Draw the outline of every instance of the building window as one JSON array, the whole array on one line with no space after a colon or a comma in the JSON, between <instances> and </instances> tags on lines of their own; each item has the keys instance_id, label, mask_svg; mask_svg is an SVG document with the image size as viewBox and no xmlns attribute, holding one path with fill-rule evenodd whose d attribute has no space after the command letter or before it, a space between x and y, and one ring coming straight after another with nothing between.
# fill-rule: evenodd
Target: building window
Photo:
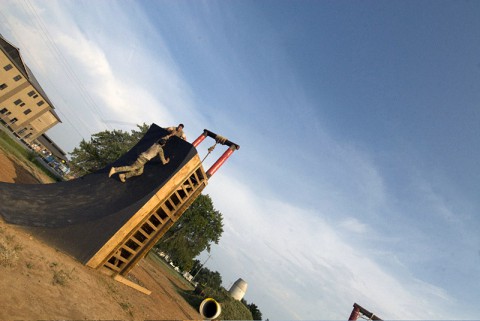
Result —
<instances>
[{"instance_id":1,"label":"building window","mask_svg":"<svg viewBox=\"0 0 480 321\"><path fill-rule=\"evenodd\" d=\"M19 120L17 118L13 118L10 122L12 124L13 124Z\"/></svg>"},{"instance_id":2,"label":"building window","mask_svg":"<svg viewBox=\"0 0 480 321\"><path fill-rule=\"evenodd\" d=\"M0 85L0 90L3 90L8 87L5 83L4 83Z\"/></svg>"},{"instance_id":3,"label":"building window","mask_svg":"<svg viewBox=\"0 0 480 321\"><path fill-rule=\"evenodd\" d=\"M28 109L24 111L24 114L27 115L30 113L31 113L31 109Z\"/></svg>"},{"instance_id":4,"label":"building window","mask_svg":"<svg viewBox=\"0 0 480 321\"><path fill-rule=\"evenodd\" d=\"M42 106L44 103L43 99L42 101L38 102L37 104L38 106Z\"/></svg>"},{"instance_id":5,"label":"building window","mask_svg":"<svg viewBox=\"0 0 480 321\"><path fill-rule=\"evenodd\" d=\"M22 135L26 130L27 132L27 128L26 127L24 128L18 132L17 133L18 135Z\"/></svg>"},{"instance_id":6,"label":"building window","mask_svg":"<svg viewBox=\"0 0 480 321\"><path fill-rule=\"evenodd\" d=\"M35 90L34 92L33 90L29 92L28 95L29 97L33 97L31 96L35 95Z\"/></svg>"},{"instance_id":7,"label":"building window","mask_svg":"<svg viewBox=\"0 0 480 321\"><path fill-rule=\"evenodd\" d=\"M0 113L3 114L7 113L8 111L8 109L6 108L2 108L4 109L0 110Z\"/></svg>"},{"instance_id":8,"label":"building window","mask_svg":"<svg viewBox=\"0 0 480 321\"><path fill-rule=\"evenodd\" d=\"M5 71L11 70L13 67L11 64L7 64L9 65L4 66Z\"/></svg>"},{"instance_id":9,"label":"building window","mask_svg":"<svg viewBox=\"0 0 480 321\"><path fill-rule=\"evenodd\" d=\"M24 137L24 139L28 139L31 135L32 137L32 133L30 133Z\"/></svg>"},{"instance_id":10,"label":"building window","mask_svg":"<svg viewBox=\"0 0 480 321\"><path fill-rule=\"evenodd\" d=\"M18 100L14 101L15 106L16 105L20 105L23 101L20 99L16 99Z\"/></svg>"},{"instance_id":11,"label":"building window","mask_svg":"<svg viewBox=\"0 0 480 321\"><path fill-rule=\"evenodd\" d=\"M25 106L25 103L23 101L20 105L21 107Z\"/></svg>"},{"instance_id":12,"label":"building window","mask_svg":"<svg viewBox=\"0 0 480 321\"><path fill-rule=\"evenodd\" d=\"M36 94L32 97L35 98L39 97L38 96L38 94Z\"/></svg>"},{"instance_id":13,"label":"building window","mask_svg":"<svg viewBox=\"0 0 480 321\"><path fill-rule=\"evenodd\" d=\"M19 75L15 76L13 79L14 81L18 81L23 78Z\"/></svg>"}]
</instances>

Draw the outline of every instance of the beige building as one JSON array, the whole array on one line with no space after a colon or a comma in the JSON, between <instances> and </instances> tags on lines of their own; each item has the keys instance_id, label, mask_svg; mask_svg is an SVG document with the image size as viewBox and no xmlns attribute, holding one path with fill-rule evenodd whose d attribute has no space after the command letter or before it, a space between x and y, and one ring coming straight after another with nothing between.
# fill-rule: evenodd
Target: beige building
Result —
<instances>
[{"instance_id":1,"label":"beige building","mask_svg":"<svg viewBox=\"0 0 480 321\"><path fill-rule=\"evenodd\" d=\"M12 131L17 136L28 144L31 144L36 138L61 121L55 112L52 104L29 68L25 64L22 58L19 50L0 35L0 121Z\"/></svg>"}]
</instances>

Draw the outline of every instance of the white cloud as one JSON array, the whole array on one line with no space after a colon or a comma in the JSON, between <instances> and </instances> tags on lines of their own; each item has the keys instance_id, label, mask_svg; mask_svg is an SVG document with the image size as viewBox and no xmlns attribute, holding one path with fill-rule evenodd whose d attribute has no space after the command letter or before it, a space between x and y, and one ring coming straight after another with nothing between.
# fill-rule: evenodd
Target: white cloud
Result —
<instances>
[{"instance_id":1,"label":"white cloud","mask_svg":"<svg viewBox=\"0 0 480 321\"><path fill-rule=\"evenodd\" d=\"M250 294L254 294L255 302L261 307L262 303L270 305L274 304L278 305L278 314L271 318L308 318L339 319L348 317L352 304L356 302L382 317L389 319L448 319L448 307L455 303L441 288L413 278L404 273L398 274L375 261L375 255L349 238L345 230L363 234L368 227L352 217L342 221L340 230L329 224L314 212L286 202L262 198L262 192L254 193L231 176L219 175L210 185L207 191L214 197L217 208L224 214L226 227L217 255L221 256L221 261L234 262L236 266L228 268L251 284L249 288ZM405 266L400 266L399 270L405 271ZM395 255L386 251L383 255ZM373 229L369 233L377 233Z\"/></svg>"},{"instance_id":2,"label":"white cloud","mask_svg":"<svg viewBox=\"0 0 480 321\"><path fill-rule=\"evenodd\" d=\"M357 219L352 217L350 217L340 222L340 227L344 228L348 232L352 232L360 234L365 234L368 230L368 225L365 224L361 222Z\"/></svg>"},{"instance_id":3,"label":"white cloud","mask_svg":"<svg viewBox=\"0 0 480 321\"><path fill-rule=\"evenodd\" d=\"M79 3L46 2L32 3L31 7L14 2L10 2L2 17L11 28L9 37L13 43L20 47L27 61L58 110L64 122L69 120L79 126L83 136L88 138L92 133L109 128L118 127L118 123L149 123L154 122L161 126L167 126L183 121L188 116L187 131L202 133L204 126L203 117L194 108L192 94L180 74L161 36L135 8L136 4L130 3L131 7L129 13L119 7L116 2L96 6L94 10L85 9L80 17L77 12ZM139 43L137 39L139 33L134 30L138 27L132 17L132 13L143 22L141 27L152 39L153 44ZM98 24L82 24L82 19L102 17L103 28L99 29ZM68 151L78 143L78 138L71 137L67 147ZM69 131L62 128L59 140L64 143ZM60 125L50 131L57 137Z\"/></svg>"}]
</instances>

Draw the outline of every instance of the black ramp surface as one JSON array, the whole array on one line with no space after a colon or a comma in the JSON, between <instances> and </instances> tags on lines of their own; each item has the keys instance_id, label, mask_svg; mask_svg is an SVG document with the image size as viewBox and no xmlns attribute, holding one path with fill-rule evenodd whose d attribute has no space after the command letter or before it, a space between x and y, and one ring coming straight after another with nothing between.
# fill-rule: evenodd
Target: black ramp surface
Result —
<instances>
[{"instance_id":1,"label":"black ramp surface","mask_svg":"<svg viewBox=\"0 0 480 321\"><path fill-rule=\"evenodd\" d=\"M7 223L20 225L26 228L34 235L49 244L73 256L84 264L176 173L197 154L196 149L189 143L175 136L170 139L164 148L165 156L170 158L168 165L162 165L158 157L146 164L142 175L128 179L125 183L120 182L117 174L108 179L108 172L112 166L120 166L132 164L142 152L146 150L158 139L168 134L166 130L152 123L146 135L129 151L115 162L96 172L74 180L51 184L40 184L36 185L22 184L0 183L0 214Z\"/></svg>"}]
</instances>

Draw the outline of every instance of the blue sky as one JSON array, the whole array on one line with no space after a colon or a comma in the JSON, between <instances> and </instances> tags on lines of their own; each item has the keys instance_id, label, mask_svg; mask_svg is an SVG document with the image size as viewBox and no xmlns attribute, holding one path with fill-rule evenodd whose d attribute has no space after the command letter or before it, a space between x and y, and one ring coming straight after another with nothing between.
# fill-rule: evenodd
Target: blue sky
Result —
<instances>
[{"instance_id":1,"label":"blue sky","mask_svg":"<svg viewBox=\"0 0 480 321\"><path fill-rule=\"evenodd\" d=\"M48 94L64 122L48 132L67 152L99 130L116 128L130 130L135 123L154 122L163 127L185 122L188 140L193 141L206 127L242 145L211 180L206 190L224 216L225 231L206 266L221 273L227 288L240 277L248 282L247 301L256 303L268 319L346 319L355 301L385 319L478 319L480 290L479 182L480 136L480 2L472 1L145 1L59 2L56 1L7 1L0 10L1 33L17 46ZM206 168L221 152L207 160ZM204 156L207 145L199 149Z\"/></svg>"}]
</instances>

